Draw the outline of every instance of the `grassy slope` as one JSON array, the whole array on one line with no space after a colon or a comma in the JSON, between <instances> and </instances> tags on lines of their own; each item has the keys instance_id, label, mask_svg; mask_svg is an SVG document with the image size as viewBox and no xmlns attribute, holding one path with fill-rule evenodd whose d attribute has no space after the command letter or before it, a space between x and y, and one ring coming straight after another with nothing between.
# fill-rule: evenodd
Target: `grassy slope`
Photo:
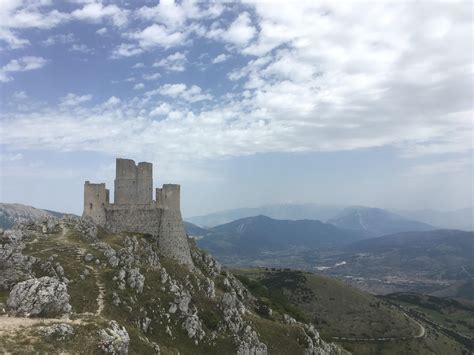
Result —
<instances>
[{"instance_id":1,"label":"grassy slope","mask_svg":"<svg viewBox=\"0 0 474 355\"><path fill-rule=\"evenodd\" d=\"M232 336L222 331L214 341L204 340L197 345L190 339L181 325L183 319L176 313L171 315L169 320L157 312L158 308L166 311L175 297L167 291L163 291L159 272L142 268L141 272L145 275L145 285L143 293L139 294L128 288L120 290L112 279L117 271L108 266L103 255L95 249L75 231L67 229L66 233L58 233L39 238L27 244L23 253L44 260L56 254L54 262L59 262L64 268L66 277L71 281L68 287L74 312L72 319L76 319L81 323L73 325L77 335L70 339L44 339L38 329L39 325L20 329L0 338L0 350L6 352L23 353L36 351L57 353L61 352L76 353L97 353L98 330L105 327L108 320L113 319L126 327L131 339L129 351L133 354L152 353L152 340L160 345L162 354L235 354L236 349ZM252 323L272 354L304 353L304 335L301 328L280 323L283 314L276 312L270 317L265 318L257 315L252 308L245 318ZM192 293L192 301L199 310L199 315L207 332L217 329L217 325L223 318L222 311L218 304L224 291L223 280L225 276L219 275L215 280L217 297L212 301L200 291ZM188 271L172 261L162 257L160 261L172 278L184 284ZM117 250L123 247L124 235L112 235L101 231L100 238ZM96 315L98 289L96 275L105 286L104 309L101 315ZM149 332L143 335L138 326L138 321L146 315L153 319ZM100 266L93 262L85 263L78 253L78 249L83 249L81 254L90 253L100 260ZM112 292L116 292L122 300L126 300L132 311L122 306L114 306L112 302ZM82 281L79 276L87 265L93 268L96 274L92 273ZM198 279L202 282L204 276L193 273L188 279L197 288ZM136 234L141 244L151 242L146 236ZM173 337L166 334L166 325L171 326ZM44 276L40 269L35 269L36 277ZM8 294L2 293L0 298L5 298ZM88 315L80 314L88 311Z\"/></svg>"},{"instance_id":2,"label":"grassy slope","mask_svg":"<svg viewBox=\"0 0 474 355\"><path fill-rule=\"evenodd\" d=\"M270 297L270 302L285 306L282 295L286 297L289 307L293 306L297 308L293 315L303 314L308 320L314 323L324 338L329 340L333 337L366 337L370 338L379 337L407 337L415 335L419 329L418 325L406 317L398 310L382 300L360 291L339 281L303 272L277 270L269 271L262 269L233 270L242 281L259 294ZM432 329L428 329L426 337L418 339L389 342L338 342L345 348L355 354L462 354L466 349L454 340Z\"/></svg>"}]
</instances>

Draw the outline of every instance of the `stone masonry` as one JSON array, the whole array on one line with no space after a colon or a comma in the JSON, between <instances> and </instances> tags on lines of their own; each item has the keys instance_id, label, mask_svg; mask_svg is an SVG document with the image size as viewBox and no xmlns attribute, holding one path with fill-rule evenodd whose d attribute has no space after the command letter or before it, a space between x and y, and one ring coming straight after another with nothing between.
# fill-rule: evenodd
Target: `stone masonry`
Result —
<instances>
[{"instance_id":1,"label":"stone masonry","mask_svg":"<svg viewBox=\"0 0 474 355\"><path fill-rule=\"evenodd\" d=\"M104 183L92 183L86 181L84 187L84 206L83 217L89 217L97 224L113 232L136 232L150 234L156 238L161 253L191 267L193 266L190 250L180 211L180 185L174 184L165 184L160 188L156 188L156 199L153 201L153 187L152 164L147 162L140 162L137 166L133 160L116 158L116 178L114 184L114 203L110 203L109 191Z\"/></svg>"}]
</instances>

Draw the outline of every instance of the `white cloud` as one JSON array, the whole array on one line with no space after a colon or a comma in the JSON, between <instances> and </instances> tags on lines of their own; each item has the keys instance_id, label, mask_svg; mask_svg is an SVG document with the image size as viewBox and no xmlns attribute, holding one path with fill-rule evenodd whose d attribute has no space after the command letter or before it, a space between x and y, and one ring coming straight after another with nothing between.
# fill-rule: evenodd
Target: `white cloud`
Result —
<instances>
[{"instance_id":1,"label":"white cloud","mask_svg":"<svg viewBox=\"0 0 474 355\"><path fill-rule=\"evenodd\" d=\"M28 96L26 92L24 91L17 91L11 96L16 100L24 100L28 98Z\"/></svg>"},{"instance_id":2,"label":"white cloud","mask_svg":"<svg viewBox=\"0 0 474 355\"><path fill-rule=\"evenodd\" d=\"M161 104L150 111L150 116L154 117L156 116L160 116L168 114L171 110L171 106L169 104L165 103L161 103Z\"/></svg>"},{"instance_id":3,"label":"white cloud","mask_svg":"<svg viewBox=\"0 0 474 355\"><path fill-rule=\"evenodd\" d=\"M27 46L31 43L30 42L29 40L18 37L14 32L8 29L4 28L0 28L0 41L6 42L9 47L9 48L14 49L22 48Z\"/></svg>"},{"instance_id":4,"label":"white cloud","mask_svg":"<svg viewBox=\"0 0 474 355\"><path fill-rule=\"evenodd\" d=\"M0 82L8 82L14 79L9 75L10 73L27 71L39 69L46 65L47 60L41 57L33 56L25 56L18 59L12 60L2 67L0 69Z\"/></svg>"},{"instance_id":5,"label":"white cloud","mask_svg":"<svg viewBox=\"0 0 474 355\"><path fill-rule=\"evenodd\" d=\"M157 24L153 24L140 31L129 33L128 37L137 41L140 47L144 49L150 49L156 47L170 48L175 46L184 44L186 38L186 34L178 30L176 31L171 31L164 26Z\"/></svg>"},{"instance_id":6,"label":"white cloud","mask_svg":"<svg viewBox=\"0 0 474 355\"><path fill-rule=\"evenodd\" d=\"M94 23L101 23L105 19L109 19L116 27L121 27L127 24L129 11L124 9L120 8L114 4L105 6L101 3L87 3L83 8L74 10L71 14L73 18L80 20L87 21Z\"/></svg>"},{"instance_id":7,"label":"white cloud","mask_svg":"<svg viewBox=\"0 0 474 355\"><path fill-rule=\"evenodd\" d=\"M145 85L142 83L138 83L134 85L133 89L136 90L141 90L145 88Z\"/></svg>"},{"instance_id":8,"label":"white cloud","mask_svg":"<svg viewBox=\"0 0 474 355\"><path fill-rule=\"evenodd\" d=\"M89 94L85 95L77 95L72 93L68 93L68 94L60 99L60 104L63 106L76 106L80 104L91 100L93 96Z\"/></svg>"},{"instance_id":9,"label":"white cloud","mask_svg":"<svg viewBox=\"0 0 474 355\"><path fill-rule=\"evenodd\" d=\"M132 44L123 43L114 49L112 53L111 58L116 59L124 57L130 57L138 55L144 52L144 50L136 45Z\"/></svg>"},{"instance_id":10,"label":"white cloud","mask_svg":"<svg viewBox=\"0 0 474 355\"><path fill-rule=\"evenodd\" d=\"M230 57L230 55L222 53L222 54L219 55L212 60L212 63L215 64L223 62L229 59Z\"/></svg>"},{"instance_id":11,"label":"white cloud","mask_svg":"<svg viewBox=\"0 0 474 355\"><path fill-rule=\"evenodd\" d=\"M249 13L245 12L240 14L237 18L223 34L222 32L222 38L226 41L238 46L244 46L255 36L256 32L255 28L252 26L250 17Z\"/></svg>"},{"instance_id":12,"label":"white cloud","mask_svg":"<svg viewBox=\"0 0 474 355\"><path fill-rule=\"evenodd\" d=\"M108 31L106 27L103 27L99 29L96 32L96 34L103 36L106 34L107 34Z\"/></svg>"},{"instance_id":13,"label":"white cloud","mask_svg":"<svg viewBox=\"0 0 474 355\"><path fill-rule=\"evenodd\" d=\"M183 52L177 52L165 58L153 64L153 67L163 67L168 70L173 71L178 71L180 72L185 70L185 66L187 61L186 56Z\"/></svg>"},{"instance_id":14,"label":"white cloud","mask_svg":"<svg viewBox=\"0 0 474 355\"><path fill-rule=\"evenodd\" d=\"M174 98L178 98L187 101L191 103L208 100L212 100L212 96L208 93L204 93L200 87L193 85L191 87L187 87L187 85L182 83L176 84L166 84L155 90L149 91L144 94L149 97L159 94L164 96L168 96Z\"/></svg>"},{"instance_id":15,"label":"white cloud","mask_svg":"<svg viewBox=\"0 0 474 355\"><path fill-rule=\"evenodd\" d=\"M73 51L83 53L91 53L94 51L86 45L84 44L74 44L70 47L70 51Z\"/></svg>"},{"instance_id":16,"label":"white cloud","mask_svg":"<svg viewBox=\"0 0 474 355\"><path fill-rule=\"evenodd\" d=\"M159 73L153 73L151 74L143 74L143 79L147 81L151 81L159 79L161 76L161 74Z\"/></svg>"},{"instance_id":17,"label":"white cloud","mask_svg":"<svg viewBox=\"0 0 474 355\"><path fill-rule=\"evenodd\" d=\"M143 68L145 67L144 63L138 62L139 63L135 63L132 67L132 69L138 69Z\"/></svg>"},{"instance_id":18,"label":"white cloud","mask_svg":"<svg viewBox=\"0 0 474 355\"><path fill-rule=\"evenodd\" d=\"M57 44L57 43L62 44L67 44L75 42L75 37L73 33L69 33L67 34L58 34L49 36L46 40L42 41L41 43L46 46L51 46Z\"/></svg>"}]
</instances>

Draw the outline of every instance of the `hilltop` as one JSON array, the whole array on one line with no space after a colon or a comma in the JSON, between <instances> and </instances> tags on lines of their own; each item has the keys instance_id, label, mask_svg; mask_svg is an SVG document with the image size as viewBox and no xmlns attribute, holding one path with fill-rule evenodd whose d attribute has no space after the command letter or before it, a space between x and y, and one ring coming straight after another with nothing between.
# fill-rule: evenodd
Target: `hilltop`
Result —
<instances>
[{"instance_id":1,"label":"hilltop","mask_svg":"<svg viewBox=\"0 0 474 355\"><path fill-rule=\"evenodd\" d=\"M5 352L54 352L91 353L102 352L117 353L208 354L212 353L227 354L286 354L290 352L297 354L344 354L342 349L321 339L317 330L311 324L295 320L279 309L261 311L262 300L253 294L230 272L222 267L214 259L191 244L193 267L182 265L162 254L152 236L138 233L111 233L84 219L67 217L61 220L51 219L17 224L15 229L2 232L0 248L0 300L6 313L0 317L0 351Z\"/></svg>"}]
</instances>

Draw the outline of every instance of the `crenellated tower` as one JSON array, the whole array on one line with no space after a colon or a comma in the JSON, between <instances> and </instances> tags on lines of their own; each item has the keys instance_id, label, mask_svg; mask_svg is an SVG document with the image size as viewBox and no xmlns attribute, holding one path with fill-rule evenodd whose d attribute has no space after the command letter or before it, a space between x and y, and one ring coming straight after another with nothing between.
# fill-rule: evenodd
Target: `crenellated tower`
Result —
<instances>
[{"instance_id":1,"label":"crenellated tower","mask_svg":"<svg viewBox=\"0 0 474 355\"><path fill-rule=\"evenodd\" d=\"M116 177L114 183L114 203L109 202L109 191L104 183L95 184L86 181L84 187L84 209L83 216L91 218L95 223L113 232L136 232L150 234L155 237L162 255L172 258L183 264L193 267L188 241L180 210L180 185L174 184L165 184L160 188L156 188L156 200L153 200L153 167L151 163L141 161L137 166L133 160L116 158Z\"/></svg>"}]
</instances>

